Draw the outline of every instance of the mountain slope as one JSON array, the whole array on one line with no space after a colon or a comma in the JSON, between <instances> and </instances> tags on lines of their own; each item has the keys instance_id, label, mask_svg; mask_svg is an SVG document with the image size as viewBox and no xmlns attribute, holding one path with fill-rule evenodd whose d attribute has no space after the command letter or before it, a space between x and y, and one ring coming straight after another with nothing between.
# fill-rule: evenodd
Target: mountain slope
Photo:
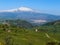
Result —
<instances>
[{"instance_id":1,"label":"mountain slope","mask_svg":"<svg viewBox=\"0 0 60 45\"><path fill-rule=\"evenodd\" d=\"M55 21L44 24L47 25L51 25L56 26L60 26L60 20Z\"/></svg>"},{"instance_id":2,"label":"mountain slope","mask_svg":"<svg viewBox=\"0 0 60 45\"><path fill-rule=\"evenodd\" d=\"M5 25L9 26L16 27L28 28L32 28L33 27L32 24L24 20L16 19L18 20L6 20L2 21L2 24Z\"/></svg>"},{"instance_id":3,"label":"mountain slope","mask_svg":"<svg viewBox=\"0 0 60 45\"><path fill-rule=\"evenodd\" d=\"M30 8L22 7L17 9L12 10L8 10L0 12L0 19L21 19L26 20L32 23L39 23L39 24L43 22L43 23L52 21L56 20L60 20L60 16L56 16L51 14L41 13L37 11Z\"/></svg>"}]
</instances>

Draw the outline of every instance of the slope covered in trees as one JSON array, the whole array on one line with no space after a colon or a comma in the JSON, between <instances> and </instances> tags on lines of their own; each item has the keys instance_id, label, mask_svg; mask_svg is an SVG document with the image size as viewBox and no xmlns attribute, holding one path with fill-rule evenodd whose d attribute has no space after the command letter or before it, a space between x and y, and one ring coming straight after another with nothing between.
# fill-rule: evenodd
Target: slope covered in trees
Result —
<instances>
[{"instance_id":1,"label":"slope covered in trees","mask_svg":"<svg viewBox=\"0 0 60 45\"><path fill-rule=\"evenodd\" d=\"M51 25L51 24L50 25L47 25L47 24L42 26L39 26L39 27L34 27L34 28L31 26L32 28L29 27L31 24L27 22L22 20L6 20L3 24L0 24L0 45L50 45L51 44L51 45L59 45L60 42L60 32L59 32L60 30L59 29L60 29L60 25L54 24L54 25ZM21 23L22 23L22 27L21 27ZM28 26L27 28L25 26ZM36 32L36 29L37 29L37 32ZM58 22L56 21L56 23ZM28 23L29 25L27 25ZM52 22L49 22L52 23ZM17 22L17 25L16 25ZM23 26L23 25L25 25ZM7 23L6 23L7 22Z\"/></svg>"},{"instance_id":2,"label":"slope covered in trees","mask_svg":"<svg viewBox=\"0 0 60 45\"><path fill-rule=\"evenodd\" d=\"M40 32L40 30L43 31L47 32L45 31L50 32L60 32L60 20L56 20L58 21L49 22L41 26L37 27Z\"/></svg>"},{"instance_id":3,"label":"slope covered in trees","mask_svg":"<svg viewBox=\"0 0 60 45\"><path fill-rule=\"evenodd\" d=\"M18 27L28 28L32 28L33 27L32 24L24 20L17 19L15 20L6 20L2 21L3 26L4 24L10 26L15 27L13 26Z\"/></svg>"}]
</instances>

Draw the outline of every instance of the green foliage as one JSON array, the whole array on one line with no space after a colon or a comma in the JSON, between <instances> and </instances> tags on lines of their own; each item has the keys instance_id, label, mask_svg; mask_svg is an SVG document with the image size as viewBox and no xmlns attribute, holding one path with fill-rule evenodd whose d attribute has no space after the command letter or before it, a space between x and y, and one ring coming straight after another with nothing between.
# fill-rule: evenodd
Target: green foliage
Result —
<instances>
[{"instance_id":1,"label":"green foliage","mask_svg":"<svg viewBox=\"0 0 60 45\"><path fill-rule=\"evenodd\" d=\"M60 31L59 33L60 29L60 25L54 24L56 25L48 25L50 26L46 25L37 27L31 28L28 26L30 28L24 28L24 26L22 27L20 27L21 23L20 25L21 22L19 21L15 21L12 20L8 21L10 25L2 24L0 24L0 42L5 43L3 45L53 45L54 42L54 45L56 41L57 43L55 44L59 45L60 44L59 40L60 42ZM50 38L47 38L47 35L46 37L45 33L49 34ZM27 25L26 22L23 21L24 24L21 25ZM14 22L17 22L18 24L16 27ZM35 31L37 28L38 32ZM29 25L31 25L30 23ZM10 33L9 31L10 29ZM12 24L12 22L13 22L13 23ZM19 26L18 27L18 25L19 25ZM49 43L50 43L51 44L49 44Z\"/></svg>"},{"instance_id":2,"label":"green foliage","mask_svg":"<svg viewBox=\"0 0 60 45\"><path fill-rule=\"evenodd\" d=\"M13 45L13 41L11 37L7 36L5 39L5 45Z\"/></svg>"},{"instance_id":3,"label":"green foliage","mask_svg":"<svg viewBox=\"0 0 60 45\"><path fill-rule=\"evenodd\" d=\"M20 20L18 19L16 20L6 20L7 23L14 27L19 27L28 28L32 28L33 27L32 24L24 20Z\"/></svg>"}]
</instances>

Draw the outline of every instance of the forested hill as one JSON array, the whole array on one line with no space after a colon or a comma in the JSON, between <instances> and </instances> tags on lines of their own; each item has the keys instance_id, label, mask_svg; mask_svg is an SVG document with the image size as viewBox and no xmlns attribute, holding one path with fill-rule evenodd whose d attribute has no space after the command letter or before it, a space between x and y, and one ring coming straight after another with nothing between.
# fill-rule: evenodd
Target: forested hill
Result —
<instances>
[{"instance_id":1,"label":"forested hill","mask_svg":"<svg viewBox=\"0 0 60 45\"><path fill-rule=\"evenodd\" d=\"M24 20L17 19L15 20L6 20L2 21L1 20L2 24L5 24L15 27L13 26L18 27L28 28L32 28L33 27L32 24Z\"/></svg>"},{"instance_id":2,"label":"forested hill","mask_svg":"<svg viewBox=\"0 0 60 45\"><path fill-rule=\"evenodd\" d=\"M44 24L45 25L60 25L60 20L55 21L51 22Z\"/></svg>"},{"instance_id":3,"label":"forested hill","mask_svg":"<svg viewBox=\"0 0 60 45\"><path fill-rule=\"evenodd\" d=\"M41 26L40 26L36 28L40 31L47 32L54 32L52 33L60 32L60 20L56 20L58 21L49 22Z\"/></svg>"}]
</instances>

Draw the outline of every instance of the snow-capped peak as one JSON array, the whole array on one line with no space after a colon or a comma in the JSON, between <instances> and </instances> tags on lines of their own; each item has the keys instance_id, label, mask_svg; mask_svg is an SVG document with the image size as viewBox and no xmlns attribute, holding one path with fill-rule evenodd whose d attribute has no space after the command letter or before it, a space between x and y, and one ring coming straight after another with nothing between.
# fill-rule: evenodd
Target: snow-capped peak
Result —
<instances>
[{"instance_id":1,"label":"snow-capped peak","mask_svg":"<svg viewBox=\"0 0 60 45\"><path fill-rule=\"evenodd\" d=\"M19 10L22 11L34 11L30 8L26 7L20 7Z\"/></svg>"},{"instance_id":2,"label":"snow-capped peak","mask_svg":"<svg viewBox=\"0 0 60 45\"><path fill-rule=\"evenodd\" d=\"M10 12L21 11L29 11L34 12L34 10L30 8L26 7L21 7L19 8L7 10L0 10L0 12Z\"/></svg>"}]
</instances>

